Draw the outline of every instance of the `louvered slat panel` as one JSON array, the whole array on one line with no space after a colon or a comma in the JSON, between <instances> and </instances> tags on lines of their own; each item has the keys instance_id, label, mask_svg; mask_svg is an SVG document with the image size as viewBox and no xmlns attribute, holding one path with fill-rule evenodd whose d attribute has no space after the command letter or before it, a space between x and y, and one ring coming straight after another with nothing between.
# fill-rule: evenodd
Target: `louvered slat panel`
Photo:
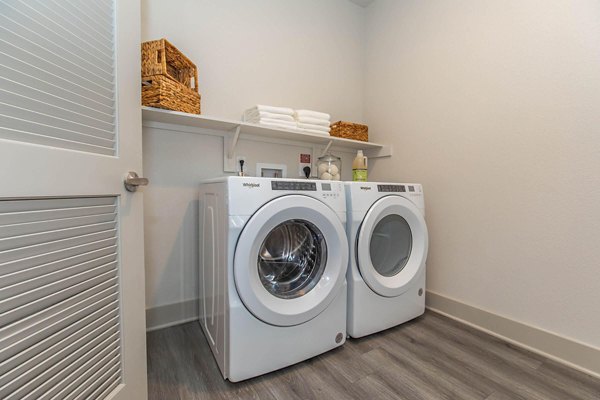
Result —
<instances>
[{"instance_id":1,"label":"louvered slat panel","mask_svg":"<svg viewBox=\"0 0 600 400\"><path fill-rule=\"evenodd\" d=\"M0 363L0 375L17 368L21 365L27 363L31 360L35 360L39 361L39 357L46 357L52 354L52 349L62 349L72 341L82 336L97 326L113 318L118 318L118 309L111 304L106 306L92 314L60 331L38 343L26 349L26 352L14 352L15 354L6 360Z\"/></svg>"},{"instance_id":2,"label":"louvered slat panel","mask_svg":"<svg viewBox=\"0 0 600 400\"><path fill-rule=\"evenodd\" d=\"M65 229L71 227L79 227L87 225L104 223L114 221L115 215L114 213L109 213L105 214L98 214L90 216L83 216L60 219L54 219L42 221L30 222L26 222L18 224L14 224L0 225L3 229L0 232L0 238L5 238L11 236L17 236L30 234L41 231L49 231L61 229Z\"/></svg>"},{"instance_id":3,"label":"louvered slat panel","mask_svg":"<svg viewBox=\"0 0 600 400\"><path fill-rule=\"evenodd\" d=\"M54 273L70 266L102 258L112 254L116 254L116 246L108 246L100 249L87 252L80 253L76 256L65 258L59 258L59 260L30 268L25 269L19 268L15 272L0 276L0 288L12 285L19 282L24 282L37 277Z\"/></svg>"},{"instance_id":4,"label":"louvered slat panel","mask_svg":"<svg viewBox=\"0 0 600 400\"><path fill-rule=\"evenodd\" d=\"M56 114L48 113L48 109L43 109L43 112L33 111L29 108L25 108L16 106L17 101L12 101L13 104L0 103L0 114L8 116L17 121L29 121L35 120L35 124L30 122L30 126L32 131L39 125L47 127L58 137L63 137L66 139L79 139L83 134L79 131L84 130L95 135L93 136L88 134L84 136L91 143L95 139L94 145L109 147L113 146L111 142L114 138L113 128L107 129L100 129L77 122L72 121L74 118L69 119L61 118ZM5 125L8 128L22 129L24 125L20 124L18 126L13 123L13 126ZM40 134L50 134L46 130Z\"/></svg>"},{"instance_id":5,"label":"louvered slat panel","mask_svg":"<svg viewBox=\"0 0 600 400\"><path fill-rule=\"evenodd\" d=\"M2 346L7 346L13 344L22 340L24 335L32 335L38 330L40 324L52 324L58 322L67 313L72 309L82 308L86 304L90 304L100 299L111 295L116 289L116 279L114 278L105 283L95 286L52 306L43 309L29 316L20 319L0 329L1 341Z\"/></svg>"},{"instance_id":6,"label":"louvered slat panel","mask_svg":"<svg viewBox=\"0 0 600 400\"><path fill-rule=\"evenodd\" d=\"M5 28L18 35L21 40L26 41L31 52L39 55L57 64L60 58L69 60L66 64L70 70L81 75L86 76L86 72L106 82L109 88L112 80L112 74L110 74L111 64L100 60L91 60L80 55L81 50L72 45L70 42L61 38L54 32L50 30L45 26L36 22L34 19L11 6L3 8L3 14L0 15L0 22ZM28 27L35 24L36 28L34 31ZM5 0L5 4L12 2Z\"/></svg>"},{"instance_id":7,"label":"louvered slat panel","mask_svg":"<svg viewBox=\"0 0 600 400\"><path fill-rule=\"evenodd\" d=\"M35 76L37 72L41 73L41 69L34 72L32 77L31 67L24 64L20 64L23 68L19 70L2 65L7 62L0 60L0 64L3 68L3 77L12 82L29 81L29 86L35 88L41 92L61 98L68 98L85 107L95 109L107 115L112 113L113 101L97 96L92 92L84 92L76 87L74 88L64 80L60 81L50 74L45 74L43 81L40 76ZM64 124L66 128L74 127L81 128L80 123L71 123L71 125L66 124L71 121L65 120ZM102 132L100 129L94 132Z\"/></svg>"},{"instance_id":8,"label":"louvered slat panel","mask_svg":"<svg viewBox=\"0 0 600 400\"><path fill-rule=\"evenodd\" d=\"M0 0L0 66L0 132L0 138L107 155L115 155L115 101L114 38L114 2L93 2L77 0L30 0L25 2L18 0Z\"/></svg>"},{"instance_id":9,"label":"louvered slat panel","mask_svg":"<svg viewBox=\"0 0 600 400\"><path fill-rule=\"evenodd\" d=\"M11 224L41 221L48 221L57 219L77 217L81 217L89 215L96 215L101 214L114 213L116 208L114 204L104 206L98 206L86 207L70 208L54 210L50 210L34 211L22 213L18 212L12 213L5 213L0 215L0 225L7 225Z\"/></svg>"},{"instance_id":10,"label":"louvered slat panel","mask_svg":"<svg viewBox=\"0 0 600 400\"><path fill-rule=\"evenodd\" d=\"M99 36L106 40L112 40L111 18L107 16L99 18L98 16L93 15L87 1L65 0L50 0L62 8L67 13L78 20L83 24L90 27Z\"/></svg>"},{"instance_id":11,"label":"louvered slat panel","mask_svg":"<svg viewBox=\"0 0 600 400\"><path fill-rule=\"evenodd\" d=\"M48 393L53 396L44 396L38 399L40 400L52 399L51 400L85 399L85 391L103 378L107 380L111 374L120 374L120 361L118 356L119 349L102 358L97 364L90 363L81 367L56 386L61 387L61 391L55 394L53 391Z\"/></svg>"},{"instance_id":12,"label":"louvered slat panel","mask_svg":"<svg viewBox=\"0 0 600 400\"><path fill-rule=\"evenodd\" d=\"M103 393L105 393L108 389L116 387L119 382L120 369L114 369L111 375L109 370L102 378L97 380L97 384L99 384L98 388L88 395L89 389L82 394L87 398L93 399L98 398L103 398L99 396ZM108 375L107 379L104 377Z\"/></svg>"},{"instance_id":13,"label":"louvered slat panel","mask_svg":"<svg viewBox=\"0 0 600 400\"><path fill-rule=\"evenodd\" d=\"M62 260L79 255L104 249L115 245L117 239L114 236L99 240L89 240L87 243L70 246L66 245L62 248L45 252L39 251L37 252L31 251L31 248L21 249L22 254L27 250L28 255L22 258L7 257L7 254L0 254L0 262L3 274L9 274L17 272L25 272L27 269L56 261ZM41 246L37 246L35 250L39 250ZM13 256L16 254L9 254Z\"/></svg>"},{"instance_id":14,"label":"louvered slat panel","mask_svg":"<svg viewBox=\"0 0 600 400\"><path fill-rule=\"evenodd\" d=\"M36 337L48 336L50 332L58 331L74 318L73 315L81 315L103 307L107 304L114 302L115 298L113 284L108 288L90 296L88 292L93 288L84 291L90 297L81 299L76 303L71 303L78 295L69 298L53 306L41 309L31 316L14 321L8 326L2 329L3 336L0 340L0 344L8 350L4 355L8 357L13 353L20 351L28 343L36 342ZM8 347L17 344L12 351ZM40 330L39 326L45 327Z\"/></svg>"},{"instance_id":15,"label":"louvered slat panel","mask_svg":"<svg viewBox=\"0 0 600 400\"><path fill-rule=\"evenodd\" d=\"M43 243L36 245L9 250L0 252L0 263L11 261L21 260L26 261L25 258L33 257L56 251L63 250L68 248L105 240L106 239L114 238L116 234L116 230L109 230L100 232L54 241L47 243ZM116 243L113 239L112 244Z\"/></svg>"},{"instance_id":16,"label":"louvered slat panel","mask_svg":"<svg viewBox=\"0 0 600 400\"><path fill-rule=\"evenodd\" d=\"M60 353L65 349L72 347L74 343L90 343L107 331L112 329L118 325L118 314L115 310L114 315L108 314L94 321L83 329L76 332L28 360L17 365L13 365L11 369L5 369L8 371L7 378L7 382L12 382L11 379L18 379L18 377L26 374L32 369L47 362L51 366L55 355Z\"/></svg>"},{"instance_id":17,"label":"louvered slat panel","mask_svg":"<svg viewBox=\"0 0 600 400\"><path fill-rule=\"evenodd\" d=\"M37 199L32 202L25 202L21 200L3 200L1 212L4 213L13 213L20 212L27 213L37 211L44 211L51 212L68 208L76 208L100 206L115 205L115 200L111 197L84 197L82 198L48 199Z\"/></svg>"},{"instance_id":18,"label":"louvered slat panel","mask_svg":"<svg viewBox=\"0 0 600 400\"><path fill-rule=\"evenodd\" d=\"M108 47L106 42L100 41L94 36L92 31L79 24L74 23L67 17L62 13L60 8L54 7L52 2L45 0L30 0L28 3L33 12L31 13L35 17L40 16L42 19L40 23L48 26L62 36L66 37L89 53L97 52L100 58L105 57L112 58L112 49ZM112 0L109 1L100 7L108 9L112 8Z\"/></svg>"},{"instance_id":19,"label":"louvered slat panel","mask_svg":"<svg viewBox=\"0 0 600 400\"><path fill-rule=\"evenodd\" d=\"M109 48L104 52L84 40L81 36L86 33L82 31L71 32L65 27L60 24L61 21L68 23L62 16L57 15L55 10L49 9L45 3L39 4L35 4L35 1L30 1L25 4L29 8L25 14L21 11L11 13L11 17L14 21L26 26L33 24L38 25L46 38L50 39L57 43L67 50L78 54L82 57L102 63L110 68L112 60ZM88 3L93 5L93 2Z\"/></svg>"},{"instance_id":20,"label":"louvered slat panel","mask_svg":"<svg viewBox=\"0 0 600 400\"><path fill-rule=\"evenodd\" d=\"M117 243L117 199L113 197L93 198L0 200L0 398L7 400L57 398L85 398L102 399L122 381L121 366L118 252Z\"/></svg>"},{"instance_id":21,"label":"louvered slat panel","mask_svg":"<svg viewBox=\"0 0 600 400\"><path fill-rule=\"evenodd\" d=\"M99 110L108 114L114 105L114 100L99 93L95 90L81 86L71 80L66 76L61 76L54 74L47 70L28 63L21 59L10 56L0 58L0 65L3 69L3 76L7 79L14 81L20 81L27 78L32 86L57 96L71 98L77 100L81 100L82 104L92 108L96 104L100 105ZM0 41L0 47L5 47L8 45Z\"/></svg>"},{"instance_id":22,"label":"louvered slat panel","mask_svg":"<svg viewBox=\"0 0 600 400\"><path fill-rule=\"evenodd\" d=\"M25 84L18 83L2 77L0 80L0 90L3 94L2 99L4 103L10 104L20 108L29 109L41 115L48 114L95 128L106 130L110 132L114 130L113 116L108 114L101 113L91 108L82 106L74 101L63 99L32 87ZM90 130L90 135L96 132ZM83 132L80 134L86 134L89 132Z\"/></svg>"},{"instance_id":23,"label":"louvered slat panel","mask_svg":"<svg viewBox=\"0 0 600 400\"><path fill-rule=\"evenodd\" d=\"M11 374L12 376L7 376L7 380L15 377L0 389L0 398L4 398L13 392L20 393L41 393L45 392L87 360L99 354L106 354L118 347L119 339L119 334L116 324L100 332L96 332L95 336L86 336L72 343L64 349L54 354L40 363L35 365L30 369L19 374Z\"/></svg>"},{"instance_id":24,"label":"louvered slat panel","mask_svg":"<svg viewBox=\"0 0 600 400\"><path fill-rule=\"evenodd\" d=\"M117 221L112 221L110 222L100 223L76 227L46 231L25 235L0 239L0 251L17 248L21 248L43 244L52 241L57 241L75 237L79 237L90 234L114 230ZM10 228L6 228L5 229L10 230Z\"/></svg>"}]
</instances>

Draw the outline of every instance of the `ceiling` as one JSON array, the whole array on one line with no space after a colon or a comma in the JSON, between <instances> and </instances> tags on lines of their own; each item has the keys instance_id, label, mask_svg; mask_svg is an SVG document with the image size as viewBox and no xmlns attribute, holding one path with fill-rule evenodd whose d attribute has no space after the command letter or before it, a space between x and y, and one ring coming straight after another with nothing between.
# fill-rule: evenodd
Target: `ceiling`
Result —
<instances>
[{"instance_id":1,"label":"ceiling","mask_svg":"<svg viewBox=\"0 0 600 400\"><path fill-rule=\"evenodd\" d=\"M376 0L348 0L362 7L366 7L373 3Z\"/></svg>"}]
</instances>

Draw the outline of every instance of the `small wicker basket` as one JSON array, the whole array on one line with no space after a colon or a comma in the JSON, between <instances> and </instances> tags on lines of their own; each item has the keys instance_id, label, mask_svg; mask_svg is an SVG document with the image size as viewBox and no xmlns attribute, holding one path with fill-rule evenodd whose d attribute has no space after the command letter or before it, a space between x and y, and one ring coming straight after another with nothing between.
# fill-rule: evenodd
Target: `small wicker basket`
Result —
<instances>
[{"instance_id":1,"label":"small wicker basket","mask_svg":"<svg viewBox=\"0 0 600 400\"><path fill-rule=\"evenodd\" d=\"M142 104L145 106L160 108L196 114L201 114L200 96L197 92L167 77L160 75L144 78L142 89Z\"/></svg>"},{"instance_id":2,"label":"small wicker basket","mask_svg":"<svg viewBox=\"0 0 600 400\"><path fill-rule=\"evenodd\" d=\"M142 105L199 114L201 110L198 86L198 74L196 65L167 40L163 39L142 43L141 51L142 59L141 73L142 77Z\"/></svg>"},{"instance_id":3,"label":"small wicker basket","mask_svg":"<svg viewBox=\"0 0 600 400\"><path fill-rule=\"evenodd\" d=\"M366 125L355 123L342 121L338 121L331 125L330 135L337 137L362 141L368 142L368 126Z\"/></svg>"}]
</instances>

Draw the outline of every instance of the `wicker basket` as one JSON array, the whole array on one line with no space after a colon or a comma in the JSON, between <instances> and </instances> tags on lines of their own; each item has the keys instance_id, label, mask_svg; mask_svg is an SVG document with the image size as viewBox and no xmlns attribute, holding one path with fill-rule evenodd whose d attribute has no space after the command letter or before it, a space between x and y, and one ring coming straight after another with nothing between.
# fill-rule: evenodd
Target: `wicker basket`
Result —
<instances>
[{"instance_id":1,"label":"wicker basket","mask_svg":"<svg viewBox=\"0 0 600 400\"><path fill-rule=\"evenodd\" d=\"M172 44L163 38L163 39L152 41L142 43L142 62L141 75L143 79L153 76L160 75L166 76L198 92L198 74L196 65L192 62Z\"/></svg>"},{"instance_id":2,"label":"wicker basket","mask_svg":"<svg viewBox=\"0 0 600 400\"><path fill-rule=\"evenodd\" d=\"M160 75L144 78L142 89L142 105L196 114L200 114L201 110L200 103L200 95L195 91L167 77Z\"/></svg>"},{"instance_id":3,"label":"wicker basket","mask_svg":"<svg viewBox=\"0 0 600 400\"><path fill-rule=\"evenodd\" d=\"M332 136L343 138L356 140L368 142L368 126L366 125L356 123L341 121L339 121L332 124L330 134Z\"/></svg>"},{"instance_id":4,"label":"wicker basket","mask_svg":"<svg viewBox=\"0 0 600 400\"><path fill-rule=\"evenodd\" d=\"M196 66L172 44L163 38L159 40L144 42L141 49L142 57L141 73L142 77L142 105L154 107L197 114L201 113L200 98L198 90L198 75Z\"/></svg>"}]
</instances>

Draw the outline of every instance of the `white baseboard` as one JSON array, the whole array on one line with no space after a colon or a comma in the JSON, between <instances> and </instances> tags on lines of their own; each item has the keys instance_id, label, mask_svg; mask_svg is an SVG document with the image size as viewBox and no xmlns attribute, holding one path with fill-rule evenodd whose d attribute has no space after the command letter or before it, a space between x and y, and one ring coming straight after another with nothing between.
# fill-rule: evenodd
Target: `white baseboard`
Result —
<instances>
[{"instance_id":1,"label":"white baseboard","mask_svg":"<svg viewBox=\"0 0 600 400\"><path fill-rule=\"evenodd\" d=\"M198 320L198 299L194 299L178 303L160 306L146 309L146 330L148 332L168 327L196 320Z\"/></svg>"},{"instance_id":2,"label":"white baseboard","mask_svg":"<svg viewBox=\"0 0 600 400\"><path fill-rule=\"evenodd\" d=\"M427 308L490 334L531 351L572 367L586 373L600 378L600 349L558 335L469 305L433 292L427 291Z\"/></svg>"}]
</instances>

